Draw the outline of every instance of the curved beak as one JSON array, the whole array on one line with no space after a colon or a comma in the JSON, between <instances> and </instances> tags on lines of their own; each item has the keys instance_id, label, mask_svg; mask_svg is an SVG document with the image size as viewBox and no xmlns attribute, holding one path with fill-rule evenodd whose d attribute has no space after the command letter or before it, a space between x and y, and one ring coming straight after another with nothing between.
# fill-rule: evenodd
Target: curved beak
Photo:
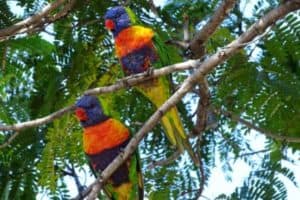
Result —
<instances>
[{"instance_id":1,"label":"curved beak","mask_svg":"<svg viewBox=\"0 0 300 200\"><path fill-rule=\"evenodd\" d=\"M88 118L86 112L83 108L78 107L77 109L76 107L75 114L78 119L78 120L82 121L86 121Z\"/></svg>"},{"instance_id":2,"label":"curved beak","mask_svg":"<svg viewBox=\"0 0 300 200\"><path fill-rule=\"evenodd\" d=\"M105 21L105 26L108 30L113 31L111 30L115 29L115 24L113 20L108 19L106 20Z\"/></svg>"}]
</instances>

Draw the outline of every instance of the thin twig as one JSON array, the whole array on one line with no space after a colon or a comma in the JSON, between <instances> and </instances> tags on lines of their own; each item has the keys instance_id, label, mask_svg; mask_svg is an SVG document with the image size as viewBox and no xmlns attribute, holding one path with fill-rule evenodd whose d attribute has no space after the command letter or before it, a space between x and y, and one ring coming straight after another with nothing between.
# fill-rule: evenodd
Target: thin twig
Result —
<instances>
[{"instance_id":1,"label":"thin twig","mask_svg":"<svg viewBox=\"0 0 300 200\"><path fill-rule=\"evenodd\" d=\"M206 179L204 168L204 164L202 159L201 150L201 145L202 147L201 143L203 138L203 135L201 134L198 135L197 146L197 154L199 162L200 182L199 188L195 191L197 191L196 195L196 199L199 199L201 197L204 190L204 187Z\"/></svg>"},{"instance_id":2,"label":"thin twig","mask_svg":"<svg viewBox=\"0 0 300 200\"><path fill-rule=\"evenodd\" d=\"M72 173L72 178L73 176L78 192L78 193L82 193L84 189L84 187L81 183L77 174L75 170L75 168L73 164L71 164L71 167L68 166Z\"/></svg>"},{"instance_id":3,"label":"thin twig","mask_svg":"<svg viewBox=\"0 0 300 200\"><path fill-rule=\"evenodd\" d=\"M181 154L179 150L178 150L174 152L171 156L166 158L167 159L156 160L158 161L152 161L151 164L149 164L147 168L150 169L152 169L158 166L163 166L168 165L178 158Z\"/></svg>"},{"instance_id":4,"label":"thin twig","mask_svg":"<svg viewBox=\"0 0 300 200\"><path fill-rule=\"evenodd\" d=\"M184 13L183 18L183 39L181 40L175 39L175 38L167 40L165 43L170 45L174 45L174 46L178 47L183 50L187 50L189 47L190 34L189 31L189 19L186 13L185 15Z\"/></svg>"},{"instance_id":5,"label":"thin twig","mask_svg":"<svg viewBox=\"0 0 300 200\"><path fill-rule=\"evenodd\" d=\"M270 26L268 30L264 31L264 33L263 33L257 37L257 38L251 41L244 43L240 44L237 46L238 48L247 46L256 42L260 40L266 36L272 29L273 26ZM230 48L230 46L229 46L225 48Z\"/></svg>"},{"instance_id":6,"label":"thin twig","mask_svg":"<svg viewBox=\"0 0 300 200\"><path fill-rule=\"evenodd\" d=\"M4 72L6 68L6 60L7 52L8 48L7 43L5 43L3 48L2 61L2 71Z\"/></svg>"},{"instance_id":7,"label":"thin twig","mask_svg":"<svg viewBox=\"0 0 300 200\"><path fill-rule=\"evenodd\" d=\"M71 10L75 4L76 0L68 0L68 3L64 6L62 10L57 13L52 17L50 17L48 23L51 23L60 19L67 15Z\"/></svg>"},{"instance_id":8,"label":"thin twig","mask_svg":"<svg viewBox=\"0 0 300 200\"><path fill-rule=\"evenodd\" d=\"M193 190L193 192L196 192L196 198L194 199L199 199L201 197L204 190L204 186L205 184L206 178L204 170L204 166L203 161L201 158L201 155L199 151L198 152L199 165L200 179L200 184L198 189ZM187 193L183 193L180 195L184 195Z\"/></svg>"},{"instance_id":9,"label":"thin twig","mask_svg":"<svg viewBox=\"0 0 300 200\"><path fill-rule=\"evenodd\" d=\"M55 119L60 117L66 113L74 110L75 106L76 105L72 105L57 111L51 114L44 117L29 121L17 124L5 126L4 125L0 125L0 130L3 131L10 131L8 130L16 131L20 131L27 128L39 126L53 121Z\"/></svg>"},{"instance_id":10,"label":"thin twig","mask_svg":"<svg viewBox=\"0 0 300 200\"><path fill-rule=\"evenodd\" d=\"M198 192L200 189L201 188L196 188L198 189L193 189L181 192L180 195L183 196L190 193ZM201 197L205 199L209 200L211 199L203 195L196 197L196 199L194 200L199 200L200 198Z\"/></svg>"},{"instance_id":11,"label":"thin twig","mask_svg":"<svg viewBox=\"0 0 300 200\"><path fill-rule=\"evenodd\" d=\"M155 16L158 17L159 17L159 14L157 9L153 1L154 0L148 0L148 1L150 8L150 9Z\"/></svg>"},{"instance_id":12,"label":"thin twig","mask_svg":"<svg viewBox=\"0 0 300 200\"><path fill-rule=\"evenodd\" d=\"M187 14L185 13L183 16L183 40L184 42L188 42L190 40L189 25L189 18Z\"/></svg>"},{"instance_id":13,"label":"thin twig","mask_svg":"<svg viewBox=\"0 0 300 200\"><path fill-rule=\"evenodd\" d=\"M172 39L170 40L168 40L164 43L168 44L173 45L185 50L186 49L189 47L189 43L188 42Z\"/></svg>"},{"instance_id":14,"label":"thin twig","mask_svg":"<svg viewBox=\"0 0 300 200\"><path fill-rule=\"evenodd\" d=\"M68 163L66 166L67 170L61 169L62 168L57 165L54 165L55 170L58 170L62 175L63 176L69 176L73 178L75 182L77 189L77 190L79 194L82 193L85 188L81 183L80 184L79 178L75 170L75 168L73 164L68 165Z\"/></svg>"},{"instance_id":15,"label":"thin twig","mask_svg":"<svg viewBox=\"0 0 300 200\"><path fill-rule=\"evenodd\" d=\"M10 145L12 142L20 133L18 130L17 132L16 132L9 137L7 141L0 145L0 149L4 148Z\"/></svg>"},{"instance_id":16,"label":"thin twig","mask_svg":"<svg viewBox=\"0 0 300 200\"><path fill-rule=\"evenodd\" d=\"M221 113L225 116L230 118L235 121L240 123L243 124L249 128L257 131L273 139L280 141L295 143L300 143L300 137L292 137L281 135L280 134L280 133L275 134L270 131L264 129L253 124L252 123L245 120L231 112L222 110L216 110L216 112L220 112Z\"/></svg>"},{"instance_id":17,"label":"thin twig","mask_svg":"<svg viewBox=\"0 0 300 200\"><path fill-rule=\"evenodd\" d=\"M205 184L206 178L204 170L204 164L202 159L201 158L200 156L200 165L199 167L201 176L200 185L197 195L199 197L201 197L204 190L204 186Z\"/></svg>"},{"instance_id":18,"label":"thin twig","mask_svg":"<svg viewBox=\"0 0 300 200\"><path fill-rule=\"evenodd\" d=\"M103 21L103 18L97 18L99 19L95 19L79 23L75 24L72 28L80 27L84 26L88 26L93 24L98 23Z\"/></svg>"},{"instance_id":19,"label":"thin twig","mask_svg":"<svg viewBox=\"0 0 300 200\"><path fill-rule=\"evenodd\" d=\"M165 42L167 44L176 46L183 50L187 50L189 46L190 35L189 30L189 19L186 13L185 15L184 13L183 18L183 38L182 42L181 40L174 39L170 39Z\"/></svg>"},{"instance_id":20,"label":"thin twig","mask_svg":"<svg viewBox=\"0 0 300 200\"><path fill-rule=\"evenodd\" d=\"M252 152L240 154L236 157L240 157L238 158L243 157L255 155L261 153L265 153L271 151L268 149L263 149L261 150Z\"/></svg>"}]
</instances>

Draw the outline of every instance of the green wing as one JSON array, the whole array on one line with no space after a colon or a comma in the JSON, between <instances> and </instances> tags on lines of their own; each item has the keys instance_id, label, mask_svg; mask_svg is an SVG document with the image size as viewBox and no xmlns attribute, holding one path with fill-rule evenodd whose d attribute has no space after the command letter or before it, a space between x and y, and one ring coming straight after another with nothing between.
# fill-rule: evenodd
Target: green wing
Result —
<instances>
[{"instance_id":1,"label":"green wing","mask_svg":"<svg viewBox=\"0 0 300 200\"><path fill-rule=\"evenodd\" d=\"M182 61L182 57L180 55L178 51L175 47L168 45L165 44L165 40L166 42L169 38L167 34L163 32L158 30L159 32L156 31L154 36L153 41L155 48L157 55L158 53L159 59L154 65L155 68L159 68L176 63L180 62Z\"/></svg>"},{"instance_id":2,"label":"green wing","mask_svg":"<svg viewBox=\"0 0 300 200\"><path fill-rule=\"evenodd\" d=\"M128 7L125 7L125 9L130 19L131 25L134 25L141 24L139 20L136 16L134 12Z\"/></svg>"},{"instance_id":3,"label":"green wing","mask_svg":"<svg viewBox=\"0 0 300 200\"><path fill-rule=\"evenodd\" d=\"M118 90L118 91L110 93L105 94L101 94L99 98L105 114L112 116L117 119L120 119L120 114L118 111L119 102L119 97L123 95L125 91L126 90ZM117 80L124 76L120 66L116 64L112 64L108 70L98 79L97 84L98 87L104 86L108 86L116 83Z\"/></svg>"}]
</instances>

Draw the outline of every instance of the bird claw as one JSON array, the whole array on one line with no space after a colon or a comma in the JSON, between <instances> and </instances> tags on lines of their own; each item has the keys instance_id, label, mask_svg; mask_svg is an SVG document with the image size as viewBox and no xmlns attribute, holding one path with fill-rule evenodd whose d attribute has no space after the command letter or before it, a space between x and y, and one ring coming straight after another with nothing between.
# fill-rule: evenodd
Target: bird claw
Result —
<instances>
[{"instance_id":1,"label":"bird claw","mask_svg":"<svg viewBox=\"0 0 300 200\"><path fill-rule=\"evenodd\" d=\"M125 151L125 148L121 148L119 149L119 153L122 157Z\"/></svg>"},{"instance_id":2,"label":"bird claw","mask_svg":"<svg viewBox=\"0 0 300 200\"><path fill-rule=\"evenodd\" d=\"M153 75L154 69L151 67L150 67L144 72L146 72L145 75L146 77L151 76Z\"/></svg>"}]
</instances>

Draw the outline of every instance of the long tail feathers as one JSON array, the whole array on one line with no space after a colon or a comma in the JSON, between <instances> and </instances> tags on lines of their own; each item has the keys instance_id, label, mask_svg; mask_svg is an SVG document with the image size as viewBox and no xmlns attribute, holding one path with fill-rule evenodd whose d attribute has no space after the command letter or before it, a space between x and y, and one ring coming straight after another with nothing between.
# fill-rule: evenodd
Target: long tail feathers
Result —
<instances>
[{"instance_id":1,"label":"long tail feathers","mask_svg":"<svg viewBox=\"0 0 300 200\"><path fill-rule=\"evenodd\" d=\"M183 125L176 107L172 107L162 118L162 124L165 130L166 135L170 142L178 148L181 153L185 150L187 150L192 159L196 165L199 165L199 161L192 148L189 142L183 127ZM157 108L161 106L169 97L169 92L167 80L162 77L158 79L153 79L143 84L138 86L137 89L151 101Z\"/></svg>"},{"instance_id":2,"label":"long tail feathers","mask_svg":"<svg viewBox=\"0 0 300 200\"><path fill-rule=\"evenodd\" d=\"M190 142L189 142L184 130L183 125L178 114L179 114L176 107L174 107L165 114L165 115L162 119L162 124L164 128L167 133L168 138L170 139L170 135L174 136L175 140L175 143L180 152L182 152L186 150L195 164L195 165L199 166L199 160L192 148Z\"/></svg>"},{"instance_id":3,"label":"long tail feathers","mask_svg":"<svg viewBox=\"0 0 300 200\"><path fill-rule=\"evenodd\" d=\"M127 161L127 164L129 168L129 175L128 173L129 178L129 182L125 182L118 186L109 186L109 189L112 190L113 195L112 195L108 197L112 200L143 200L144 198L144 190L143 177L142 175L140 162L138 154L136 152L135 156L134 154L130 160L131 161Z\"/></svg>"},{"instance_id":4,"label":"long tail feathers","mask_svg":"<svg viewBox=\"0 0 300 200\"><path fill-rule=\"evenodd\" d=\"M176 107L172 107L162 118L162 124L166 132L168 138L172 144L178 146L179 150L182 151L183 149L183 147L181 143L182 139L186 139L186 135L181 121L178 115L177 109Z\"/></svg>"},{"instance_id":5,"label":"long tail feathers","mask_svg":"<svg viewBox=\"0 0 300 200\"><path fill-rule=\"evenodd\" d=\"M144 185L143 178L141 170L141 166L140 161L138 154L136 154L137 164L136 163L136 168L138 179L138 198L139 196L138 200L143 200L144 198Z\"/></svg>"}]
</instances>

